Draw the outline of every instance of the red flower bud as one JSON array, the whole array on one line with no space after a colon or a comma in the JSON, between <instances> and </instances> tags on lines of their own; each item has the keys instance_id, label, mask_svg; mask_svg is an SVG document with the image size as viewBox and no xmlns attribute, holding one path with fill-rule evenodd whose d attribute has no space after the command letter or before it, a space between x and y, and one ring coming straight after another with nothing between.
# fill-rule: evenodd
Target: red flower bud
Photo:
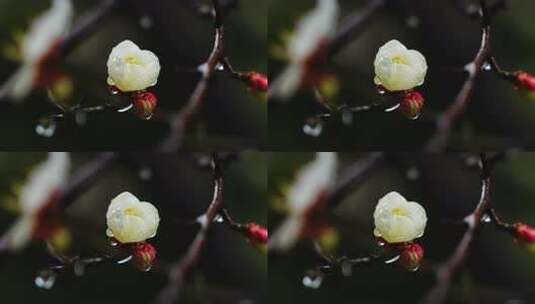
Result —
<instances>
[{"instance_id":1,"label":"red flower bud","mask_svg":"<svg viewBox=\"0 0 535 304\"><path fill-rule=\"evenodd\" d=\"M157 99L156 95L150 92L137 92L132 95L134 110L137 116L143 119L147 120L151 118L157 105Z\"/></svg>"},{"instance_id":2,"label":"red flower bud","mask_svg":"<svg viewBox=\"0 0 535 304\"><path fill-rule=\"evenodd\" d=\"M405 245L401 248L399 263L405 268L410 271L416 271L419 267L422 260L424 256L424 250L421 245L414 243L409 244Z\"/></svg>"},{"instance_id":3,"label":"red flower bud","mask_svg":"<svg viewBox=\"0 0 535 304\"><path fill-rule=\"evenodd\" d=\"M514 234L517 239L518 240L525 243L531 244L535 243L535 227L530 226L523 223L516 223L514 226Z\"/></svg>"},{"instance_id":4,"label":"red flower bud","mask_svg":"<svg viewBox=\"0 0 535 304\"><path fill-rule=\"evenodd\" d=\"M251 72L247 74L247 79L250 90L254 91L258 91L265 92L268 90L268 79L265 75L255 72Z\"/></svg>"},{"instance_id":5,"label":"red flower bud","mask_svg":"<svg viewBox=\"0 0 535 304\"><path fill-rule=\"evenodd\" d=\"M153 265L156 258L157 254L155 247L148 243L142 243L134 246L133 251L133 260L134 264L139 270L144 271L149 271Z\"/></svg>"},{"instance_id":6,"label":"red flower bud","mask_svg":"<svg viewBox=\"0 0 535 304\"><path fill-rule=\"evenodd\" d=\"M522 71L520 71L515 74L516 78L516 84L517 84L519 88L535 92L535 76L534 76Z\"/></svg>"},{"instance_id":7,"label":"red flower bud","mask_svg":"<svg viewBox=\"0 0 535 304\"><path fill-rule=\"evenodd\" d=\"M268 239L268 230L265 228L257 224L253 223L249 223L247 226L246 234L248 238L250 243L253 245L259 244L263 245L267 243Z\"/></svg>"},{"instance_id":8,"label":"red flower bud","mask_svg":"<svg viewBox=\"0 0 535 304\"><path fill-rule=\"evenodd\" d=\"M416 119L420 116L422 109L424 105L424 98L422 94L415 91L411 91L404 94L400 103L400 110L407 118L412 119Z\"/></svg>"}]
</instances>

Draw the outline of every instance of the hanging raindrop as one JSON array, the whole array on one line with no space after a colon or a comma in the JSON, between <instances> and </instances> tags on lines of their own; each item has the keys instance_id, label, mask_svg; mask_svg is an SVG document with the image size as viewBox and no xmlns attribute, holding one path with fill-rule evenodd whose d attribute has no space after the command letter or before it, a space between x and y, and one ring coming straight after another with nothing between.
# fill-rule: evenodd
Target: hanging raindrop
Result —
<instances>
[{"instance_id":1,"label":"hanging raindrop","mask_svg":"<svg viewBox=\"0 0 535 304\"><path fill-rule=\"evenodd\" d=\"M353 114L350 108L345 108L341 110L342 116L342 121L344 125L348 126L352 125L353 121Z\"/></svg>"},{"instance_id":2,"label":"hanging raindrop","mask_svg":"<svg viewBox=\"0 0 535 304\"><path fill-rule=\"evenodd\" d=\"M341 266L341 271L343 276L348 277L352 276L353 272L353 268L351 262L347 260L342 262L340 268Z\"/></svg>"},{"instance_id":3,"label":"hanging raindrop","mask_svg":"<svg viewBox=\"0 0 535 304\"><path fill-rule=\"evenodd\" d=\"M35 132L39 135L48 138L50 138L54 136L57 126L55 119L51 118L44 118L40 120L35 129Z\"/></svg>"},{"instance_id":4,"label":"hanging raindrop","mask_svg":"<svg viewBox=\"0 0 535 304\"><path fill-rule=\"evenodd\" d=\"M40 288L48 290L52 288L54 286L56 279L56 274L53 272L49 270L43 270L39 272L39 273L35 278L34 282L37 287Z\"/></svg>"},{"instance_id":5,"label":"hanging raindrop","mask_svg":"<svg viewBox=\"0 0 535 304\"><path fill-rule=\"evenodd\" d=\"M83 276L85 274L85 270L86 266L83 261L79 260L78 260L74 263L73 270L75 275L79 277Z\"/></svg>"},{"instance_id":6,"label":"hanging raindrop","mask_svg":"<svg viewBox=\"0 0 535 304\"><path fill-rule=\"evenodd\" d=\"M485 223L489 223L493 220L491 218L488 214L484 214L481 219L481 222Z\"/></svg>"},{"instance_id":7,"label":"hanging raindrop","mask_svg":"<svg viewBox=\"0 0 535 304\"><path fill-rule=\"evenodd\" d=\"M224 221L224 219L222 215L220 214L218 214L214 217L213 222L216 223L223 223Z\"/></svg>"},{"instance_id":8,"label":"hanging raindrop","mask_svg":"<svg viewBox=\"0 0 535 304\"><path fill-rule=\"evenodd\" d=\"M481 69L484 71L491 71L492 69L492 65L488 62L486 62L482 65Z\"/></svg>"},{"instance_id":9,"label":"hanging raindrop","mask_svg":"<svg viewBox=\"0 0 535 304\"><path fill-rule=\"evenodd\" d=\"M302 283L304 286L305 287L313 289L317 289L322 286L321 285L323 281L323 276L319 275L311 276L313 275L305 275L303 278Z\"/></svg>"},{"instance_id":10,"label":"hanging raindrop","mask_svg":"<svg viewBox=\"0 0 535 304\"><path fill-rule=\"evenodd\" d=\"M303 131L306 135L314 137L318 137L322 134L323 128L323 123L320 119L312 118L307 121L303 127Z\"/></svg>"}]
</instances>

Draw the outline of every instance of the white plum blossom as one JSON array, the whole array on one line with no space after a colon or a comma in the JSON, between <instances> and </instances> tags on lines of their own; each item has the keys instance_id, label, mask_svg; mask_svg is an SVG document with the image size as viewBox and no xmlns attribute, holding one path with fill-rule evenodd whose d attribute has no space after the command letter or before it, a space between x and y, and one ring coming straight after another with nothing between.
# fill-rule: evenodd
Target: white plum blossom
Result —
<instances>
[{"instance_id":1,"label":"white plum blossom","mask_svg":"<svg viewBox=\"0 0 535 304\"><path fill-rule=\"evenodd\" d=\"M419 204L415 202L408 202L403 196L396 192L390 192L380 199L375 209L374 216L375 224L374 235L383 239L389 243L393 243L410 242L417 238L421 237L424 233L427 221L427 217L425 209Z\"/></svg>"},{"instance_id":2,"label":"white plum blossom","mask_svg":"<svg viewBox=\"0 0 535 304\"><path fill-rule=\"evenodd\" d=\"M161 69L158 57L153 52L146 50L142 50L133 42L129 40L125 40L112 49L112 51L107 62L108 73L108 77L107 81L108 85L117 87L121 92L131 92L144 90L157 84L158 77Z\"/></svg>"},{"instance_id":3,"label":"white plum blossom","mask_svg":"<svg viewBox=\"0 0 535 304\"><path fill-rule=\"evenodd\" d=\"M291 97L302 85L307 73L307 66L312 57L318 54L322 48L327 47L334 35L336 31L340 8L337 0L317 0L317 6L300 20L296 27L295 31L287 46L287 52L289 65L278 80L274 85L274 94L283 99Z\"/></svg>"},{"instance_id":4,"label":"white plum blossom","mask_svg":"<svg viewBox=\"0 0 535 304\"><path fill-rule=\"evenodd\" d=\"M288 250L298 241L305 226L307 221L307 213L312 209L323 202L328 192L330 191L336 180L338 165L338 160L336 152L318 152L314 160L303 167L298 172L295 180L289 189L286 199L286 204L288 208L288 216L274 234L268 245L270 249L279 250Z\"/></svg>"},{"instance_id":5,"label":"white plum blossom","mask_svg":"<svg viewBox=\"0 0 535 304\"><path fill-rule=\"evenodd\" d=\"M35 85L35 81L41 72L40 68L43 60L50 54L60 41L64 39L70 29L73 15L73 8L71 0L53 0L51 8L38 17L32 24L29 31L25 36L20 47L21 47L22 66L11 80L11 96L17 100L24 98L29 94Z\"/></svg>"},{"instance_id":6,"label":"white plum blossom","mask_svg":"<svg viewBox=\"0 0 535 304\"><path fill-rule=\"evenodd\" d=\"M4 245L13 250L21 249L25 245L32 239L35 228L39 220L38 216L39 212L45 208L49 207L60 188L67 180L70 168L70 157L68 153L64 152L50 152L48 156L47 160L36 166L29 174L26 181L21 188L18 197L20 216L3 239Z\"/></svg>"},{"instance_id":7,"label":"white plum blossom","mask_svg":"<svg viewBox=\"0 0 535 304\"><path fill-rule=\"evenodd\" d=\"M156 234L160 219L158 212L155 206L148 202L142 202L135 196L128 192L123 192L113 199L110 204L106 213L107 227L106 233L108 237L112 237L122 243L134 243L143 242L148 239L154 237Z\"/></svg>"},{"instance_id":8,"label":"white plum blossom","mask_svg":"<svg viewBox=\"0 0 535 304\"><path fill-rule=\"evenodd\" d=\"M397 40L392 40L380 47L375 59L374 65L376 75L374 81L376 85L380 85L390 91L399 91L410 90L417 86L423 85L427 71L427 65L425 57L419 52L415 50L408 50L402 43Z\"/></svg>"}]
</instances>

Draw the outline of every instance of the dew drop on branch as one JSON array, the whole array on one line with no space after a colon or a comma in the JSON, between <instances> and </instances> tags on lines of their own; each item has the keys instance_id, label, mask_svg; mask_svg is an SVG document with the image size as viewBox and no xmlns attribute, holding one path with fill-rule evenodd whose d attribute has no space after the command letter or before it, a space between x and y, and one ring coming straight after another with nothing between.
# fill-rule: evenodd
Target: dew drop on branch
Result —
<instances>
[{"instance_id":1,"label":"dew drop on branch","mask_svg":"<svg viewBox=\"0 0 535 304\"><path fill-rule=\"evenodd\" d=\"M216 223L223 223L224 221L224 219L222 215L220 214L218 214L214 217L213 222Z\"/></svg>"},{"instance_id":2,"label":"dew drop on branch","mask_svg":"<svg viewBox=\"0 0 535 304\"><path fill-rule=\"evenodd\" d=\"M224 71L225 69L224 65L220 63L219 63L215 66L215 70L218 71Z\"/></svg>"},{"instance_id":3,"label":"dew drop on branch","mask_svg":"<svg viewBox=\"0 0 535 304\"><path fill-rule=\"evenodd\" d=\"M481 67L482 70L485 71L491 71L492 69L492 67L490 63L489 62L485 62Z\"/></svg>"},{"instance_id":4,"label":"dew drop on branch","mask_svg":"<svg viewBox=\"0 0 535 304\"><path fill-rule=\"evenodd\" d=\"M489 223L493 220L491 218L488 214L484 214L481 219L481 222L484 223Z\"/></svg>"},{"instance_id":5,"label":"dew drop on branch","mask_svg":"<svg viewBox=\"0 0 535 304\"><path fill-rule=\"evenodd\" d=\"M45 119L41 119L35 128L35 132L39 135L48 138L50 138L54 136L57 126L57 125L54 119L46 118Z\"/></svg>"},{"instance_id":6,"label":"dew drop on branch","mask_svg":"<svg viewBox=\"0 0 535 304\"><path fill-rule=\"evenodd\" d=\"M323 281L323 276L319 275L311 276L313 275L305 275L303 278L302 282L303 286L309 288L313 289L317 289L322 286L321 285Z\"/></svg>"},{"instance_id":7,"label":"dew drop on branch","mask_svg":"<svg viewBox=\"0 0 535 304\"><path fill-rule=\"evenodd\" d=\"M307 121L303 127L303 131L306 135L314 137L318 137L322 134L323 128L323 122L317 119L311 119Z\"/></svg>"},{"instance_id":8,"label":"dew drop on branch","mask_svg":"<svg viewBox=\"0 0 535 304\"><path fill-rule=\"evenodd\" d=\"M56 274L53 272L49 270L43 270L39 272L39 273L35 278L34 282L35 282L36 287L43 289L50 290L54 286L56 279Z\"/></svg>"},{"instance_id":9,"label":"dew drop on branch","mask_svg":"<svg viewBox=\"0 0 535 304\"><path fill-rule=\"evenodd\" d=\"M340 266L341 267L341 271L343 276L348 277L352 276L353 272L353 267L350 261L343 261Z\"/></svg>"}]
</instances>

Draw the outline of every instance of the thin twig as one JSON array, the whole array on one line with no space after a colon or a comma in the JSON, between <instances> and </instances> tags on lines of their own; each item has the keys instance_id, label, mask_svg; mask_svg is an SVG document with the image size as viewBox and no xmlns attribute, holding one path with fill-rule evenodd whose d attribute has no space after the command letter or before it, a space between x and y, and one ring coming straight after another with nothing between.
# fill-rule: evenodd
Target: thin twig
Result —
<instances>
[{"instance_id":1,"label":"thin twig","mask_svg":"<svg viewBox=\"0 0 535 304\"><path fill-rule=\"evenodd\" d=\"M180 261L171 266L169 273L169 282L164 288L158 296L157 303L164 304L170 304L178 302L184 282L190 272L197 264L205 244L208 233L213 224L215 218L222 208L223 202L223 177L219 163L218 156L214 154L212 163L213 169L213 173L214 187L212 200L205 213L199 219L201 226L195 238L189 247L186 253Z\"/></svg>"},{"instance_id":2,"label":"thin twig","mask_svg":"<svg viewBox=\"0 0 535 304\"><path fill-rule=\"evenodd\" d=\"M175 151L181 148L183 139L187 126L192 118L197 114L207 94L209 83L215 73L216 67L220 62L224 55L224 39L225 35L224 22L224 13L220 5L219 0L212 0L214 8L215 20L215 36L213 49L205 63L201 65L201 70L202 76L187 103L178 114L172 118L171 127L171 133L161 146L161 150L166 151Z\"/></svg>"},{"instance_id":3,"label":"thin twig","mask_svg":"<svg viewBox=\"0 0 535 304\"><path fill-rule=\"evenodd\" d=\"M471 97L475 84L476 80L480 74L483 66L487 61L491 55L491 46L490 42L491 34L490 17L487 12L486 0L480 0L481 8L481 30L482 30L480 47L473 61L466 65L468 76L454 101L448 109L437 118L437 130L425 147L426 151L434 152L443 150L446 147L452 127L459 117L464 111Z\"/></svg>"},{"instance_id":4,"label":"thin twig","mask_svg":"<svg viewBox=\"0 0 535 304\"><path fill-rule=\"evenodd\" d=\"M481 154L481 193L479 202L474 210L465 220L468 225L468 227L461 240L457 246L453 254L449 257L447 261L438 266L436 271L437 281L434 286L424 298L423 303L430 304L440 304L445 302L450 288L455 275L464 263L476 233L481 224L483 216L485 215L490 207L490 201L491 179L489 165L485 154Z\"/></svg>"}]
</instances>

